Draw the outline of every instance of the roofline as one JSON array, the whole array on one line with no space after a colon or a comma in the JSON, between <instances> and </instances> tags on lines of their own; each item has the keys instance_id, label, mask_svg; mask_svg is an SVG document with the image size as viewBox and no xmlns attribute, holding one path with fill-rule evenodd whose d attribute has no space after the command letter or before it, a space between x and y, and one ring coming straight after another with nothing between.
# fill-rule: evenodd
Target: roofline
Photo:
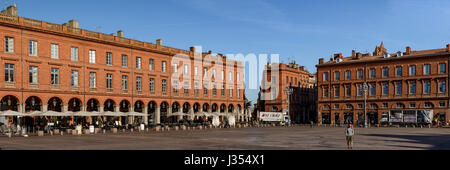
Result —
<instances>
[{"instance_id":1,"label":"roofline","mask_svg":"<svg viewBox=\"0 0 450 170\"><path fill-rule=\"evenodd\" d=\"M336 65L356 64L361 63L370 63L384 61L396 60L411 59L419 58L424 57L434 57L446 55L450 55L450 52L440 52L442 53L427 54L415 55L411 55L399 57L380 58L369 60L356 60L344 62L336 63L328 63L320 64L316 65L316 69L318 67L322 67Z\"/></svg>"}]
</instances>

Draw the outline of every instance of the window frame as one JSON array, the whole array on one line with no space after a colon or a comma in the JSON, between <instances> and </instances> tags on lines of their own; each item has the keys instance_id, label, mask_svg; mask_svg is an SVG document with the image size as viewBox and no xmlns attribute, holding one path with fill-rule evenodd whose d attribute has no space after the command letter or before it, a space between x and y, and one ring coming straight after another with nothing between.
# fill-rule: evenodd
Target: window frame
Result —
<instances>
[{"instance_id":1,"label":"window frame","mask_svg":"<svg viewBox=\"0 0 450 170\"><path fill-rule=\"evenodd\" d=\"M59 73L59 68L51 68L51 80L50 78L51 83L50 84L55 86L56 85L60 85L60 83L59 78L60 80Z\"/></svg>"},{"instance_id":2,"label":"window frame","mask_svg":"<svg viewBox=\"0 0 450 170\"><path fill-rule=\"evenodd\" d=\"M113 56L112 52L106 52L106 65L111 66L113 65L113 61L111 60L113 60Z\"/></svg>"},{"instance_id":3,"label":"window frame","mask_svg":"<svg viewBox=\"0 0 450 170\"><path fill-rule=\"evenodd\" d=\"M50 58L53 59L59 59L59 45L57 44L52 43L51 46L51 53Z\"/></svg>"},{"instance_id":4,"label":"window frame","mask_svg":"<svg viewBox=\"0 0 450 170\"><path fill-rule=\"evenodd\" d=\"M97 88L96 83L96 72L89 72L89 88L93 89Z\"/></svg>"},{"instance_id":5,"label":"window frame","mask_svg":"<svg viewBox=\"0 0 450 170\"><path fill-rule=\"evenodd\" d=\"M79 71L77 70L71 70L71 87L79 87ZM77 74L74 74L75 73Z\"/></svg>"},{"instance_id":6,"label":"window frame","mask_svg":"<svg viewBox=\"0 0 450 170\"><path fill-rule=\"evenodd\" d=\"M33 56L36 57L38 56L38 41L34 40L29 40L29 56Z\"/></svg>"},{"instance_id":7,"label":"window frame","mask_svg":"<svg viewBox=\"0 0 450 170\"><path fill-rule=\"evenodd\" d=\"M8 53L14 53L14 39L13 37L5 36L5 52Z\"/></svg>"},{"instance_id":8,"label":"window frame","mask_svg":"<svg viewBox=\"0 0 450 170\"><path fill-rule=\"evenodd\" d=\"M37 85L39 84L38 73L38 66L29 66L29 84L33 85ZM36 82L33 81L36 80Z\"/></svg>"},{"instance_id":9,"label":"window frame","mask_svg":"<svg viewBox=\"0 0 450 170\"><path fill-rule=\"evenodd\" d=\"M95 64L96 62L96 50L90 49L89 52L89 63L91 64Z\"/></svg>"},{"instance_id":10,"label":"window frame","mask_svg":"<svg viewBox=\"0 0 450 170\"><path fill-rule=\"evenodd\" d=\"M9 83L13 83L15 82L14 75L15 70L13 69L15 69L15 65L10 63L5 63L5 82ZM12 65L12 69L11 67Z\"/></svg>"},{"instance_id":11,"label":"window frame","mask_svg":"<svg viewBox=\"0 0 450 170\"><path fill-rule=\"evenodd\" d=\"M72 46L71 49L71 61L79 61L79 51L78 47L76 47Z\"/></svg>"},{"instance_id":12,"label":"window frame","mask_svg":"<svg viewBox=\"0 0 450 170\"><path fill-rule=\"evenodd\" d=\"M113 89L113 82L112 84L113 80L113 74L109 73L107 73L106 76L106 89L110 89L109 90Z\"/></svg>"}]
</instances>

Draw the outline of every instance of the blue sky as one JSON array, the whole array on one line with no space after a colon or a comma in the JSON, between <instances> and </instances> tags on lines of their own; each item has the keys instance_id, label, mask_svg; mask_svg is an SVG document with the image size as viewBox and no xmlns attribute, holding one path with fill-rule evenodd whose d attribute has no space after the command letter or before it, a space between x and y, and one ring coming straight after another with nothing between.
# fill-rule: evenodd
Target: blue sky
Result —
<instances>
[{"instance_id":1,"label":"blue sky","mask_svg":"<svg viewBox=\"0 0 450 170\"><path fill-rule=\"evenodd\" d=\"M80 28L107 33L114 33L119 29L124 30L126 37L143 41L152 42L159 38L164 39L164 45L188 50L190 46L200 45L206 50L226 54L231 53L280 54L281 61L288 62L288 57L300 64L305 65L310 72L315 72L315 65L321 57L328 59L332 54L342 52L344 56L350 56L353 49L362 52L373 52L376 45L383 41L389 52L404 51L406 46L411 46L413 50L441 48L450 43L450 1L442 0L421 1L417 0L342 0L338 1L328 0L317 0L313 1L299 0L166 0L130 0L126 1L118 0L82 0L72 1L50 0L16 0L20 16L61 24L71 19L76 19L80 21ZM256 100L257 90L247 90L249 100ZM14 0L8 0L11 4Z\"/></svg>"}]
</instances>

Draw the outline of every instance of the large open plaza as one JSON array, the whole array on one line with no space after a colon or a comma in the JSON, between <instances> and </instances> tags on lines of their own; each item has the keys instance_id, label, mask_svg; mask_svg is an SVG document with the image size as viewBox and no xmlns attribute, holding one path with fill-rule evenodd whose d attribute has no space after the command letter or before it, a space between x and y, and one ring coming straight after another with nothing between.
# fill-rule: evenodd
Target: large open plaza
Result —
<instances>
[{"instance_id":1,"label":"large open plaza","mask_svg":"<svg viewBox=\"0 0 450 170\"><path fill-rule=\"evenodd\" d=\"M116 134L109 133L105 134L75 136L71 135L57 136L46 136L42 137L32 136L27 138L21 137L17 137L9 138L4 136L0 137L0 148L3 150L346 150L344 128L332 127L313 127L306 126L302 127L280 127L246 128L214 129L200 130L178 131L120 133ZM372 128L366 129L356 128L354 150L450 150L450 128Z\"/></svg>"}]
</instances>

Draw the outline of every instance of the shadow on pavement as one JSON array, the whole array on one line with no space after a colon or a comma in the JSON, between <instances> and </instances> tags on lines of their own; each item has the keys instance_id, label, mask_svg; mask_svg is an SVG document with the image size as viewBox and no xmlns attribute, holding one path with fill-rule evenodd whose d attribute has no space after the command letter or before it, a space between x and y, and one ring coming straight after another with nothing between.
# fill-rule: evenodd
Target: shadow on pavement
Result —
<instances>
[{"instance_id":1,"label":"shadow on pavement","mask_svg":"<svg viewBox=\"0 0 450 170\"><path fill-rule=\"evenodd\" d=\"M365 134L362 136L368 136L386 138L388 139L382 139L383 141L395 143L401 142L402 143L422 144L431 145L431 147L425 147L409 146L393 145L389 145L392 146L401 147L415 149L437 150L450 150L450 134L440 135L402 135L382 134Z\"/></svg>"}]
</instances>

